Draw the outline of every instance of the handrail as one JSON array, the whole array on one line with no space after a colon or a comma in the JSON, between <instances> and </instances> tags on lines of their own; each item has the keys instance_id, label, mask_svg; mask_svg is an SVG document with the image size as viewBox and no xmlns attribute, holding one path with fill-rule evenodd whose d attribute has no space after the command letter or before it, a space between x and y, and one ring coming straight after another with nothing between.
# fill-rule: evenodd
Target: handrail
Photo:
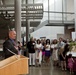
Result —
<instances>
[{"instance_id":1,"label":"handrail","mask_svg":"<svg viewBox=\"0 0 76 75\"><path fill-rule=\"evenodd\" d=\"M53 11L44 11L42 12L53 13L58 13L69 14L74 14L74 12L65 12Z\"/></svg>"}]
</instances>

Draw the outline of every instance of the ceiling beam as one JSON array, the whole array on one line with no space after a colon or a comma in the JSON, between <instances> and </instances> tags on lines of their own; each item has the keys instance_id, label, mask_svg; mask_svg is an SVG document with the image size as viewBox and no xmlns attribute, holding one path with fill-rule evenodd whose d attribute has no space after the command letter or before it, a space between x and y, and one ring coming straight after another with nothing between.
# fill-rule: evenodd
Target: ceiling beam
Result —
<instances>
[{"instance_id":1,"label":"ceiling beam","mask_svg":"<svg viewBox=\"0 0 76 75\"><path fill-rule=\"evenodd\" d=\"M43 6L43 4L41 3L37 4L23 4L20 6ZM0 5L0 7L14 7L16 5L12 4L8 4L10 5Z\"/></svg>"}]
</instances>

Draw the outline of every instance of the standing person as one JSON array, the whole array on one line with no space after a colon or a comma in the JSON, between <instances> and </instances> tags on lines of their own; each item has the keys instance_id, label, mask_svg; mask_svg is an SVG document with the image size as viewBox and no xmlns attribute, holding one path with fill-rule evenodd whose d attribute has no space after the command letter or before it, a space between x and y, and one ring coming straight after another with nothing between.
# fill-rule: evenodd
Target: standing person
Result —
<instances>
[{"instance_id":1,"label":"standing person","mask_svg":"<svg viewBox=\"0 0 76 75\"><path fill-rule=\"evenodd\" d=\"M68 50L69 52L69 45L67 41L65 39L64 43L65 42L64 50L63 53L63 57L65 58L64 62L63 60L64 68L66 71L66 67L67 55L66 57Z\"/></svg>"},{"instance_id":2,"label":"standing person","mask_svg":"<svg viewBox=\"0 0 76 75\"><path fill-rule=\"evenodd\" d=\"M53 50L52 54L53 64L55 66L57 66L58 62L58 51L57 44L57 40L55 38L53 41L53 45L52 43L51 47Z\"/></svg>"},{"instance_id":3,"label":"standing person","mask_svg":"<svg viewBox=\"0 0 76 75\"><path fill-rule=\"evenodd\" d=\"M41 66L42 56L42 45L40 40L38 38L37 43L35 47L36 51L35 49L36 59L36 66Z\"/></svg>"},{"instance_id":4,"label":"standing person","mask_svg":"<svg viewBox=\"0 0 76 75\"><path fill-rule=\"evenodd\" d=\"M45 42L42 42L42 61L44 64L45 60L45 48L44 45L45 47Z\"/></svg>"},{"instance_id":5,"label":"standing person","mask_svg":"<svg viewBox=\"0 0 76 75\"><path fill-rule=\"evenodd\" d=\"M61 66L60 57L61 59L60 55L61 57L60 53L63 51L59 51L63 49L61 48L64 48L64 44L65 45L62 38L60 36L58 43L58 54L59 66Z\"/></svg>"},{"instance_id":6,"label":"standing person","mask_svg":"<svg viewBox=\"0 0 76 75\"><path fill-rule=\"evenodd\" d=\"M17 54L18 54L18 48L15 41L16 37L16 31L12 30L10 31L9 32L9 36L7 40L3 43L3 49L5 56L5 58L7 58L13 55L14 55L14 54L10 52L11 51ZM9 49L10 51L7 50Z\"/></svg>"},{"instance_id":7,"label":"standing person","mask_svg":"<svg viewBox=\"0 0 76 75\"><path fill-rule=\"evenodd\" d=\"M33 36L27 44L27 46L29 54L29 65L31 66L35 66L35 43L33 38Z\"/></svg>"},{"instance_id":8,"label":"standing person","mask_svg":"<svg viewBox=\"0 0 76 75\"><path fill-rule=\"evenodd\" d=\"M60 36L58 44L58 50L59 52L61 48L64 48L65 44L63 41L63 40Z\"/></svg>"},{"instance_id":9,"label":"standing person","mask_svg":"<svg viewBox=\"0 0 76 75\"><path fill-rule=\"evenodd\" d=\"M66 61L64 54L64 48L62 48L61 47L59 56L60 60L61 68L62 70L66 70L66 63L65 59Z\"/></svg>"},{"instance_id":10,"label":"standing person","mask_svg":"<svg viewBox=\"0 0 76 75\"><path fill-rule=\"evenodd\" d=\"M47 66L50 62L51 51L50 40L48 39L46 40L45 49L45 60L47 64Z\"/></svg>"}]
</instances>

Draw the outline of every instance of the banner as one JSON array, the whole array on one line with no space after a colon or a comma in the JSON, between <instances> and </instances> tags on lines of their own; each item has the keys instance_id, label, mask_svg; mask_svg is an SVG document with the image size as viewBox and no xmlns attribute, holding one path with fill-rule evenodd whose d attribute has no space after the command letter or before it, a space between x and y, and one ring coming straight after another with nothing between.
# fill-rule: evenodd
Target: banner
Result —
<instances>
[{"instance_id":1,"label":"banner","mask_svg":"<svg viewBox=\"0 0 76 75\"><path fill-rule=\"evenodd\" d=\"M72 32L72 40L75 41L76 37L76 32Z\"/></svg>"}]
</instances>

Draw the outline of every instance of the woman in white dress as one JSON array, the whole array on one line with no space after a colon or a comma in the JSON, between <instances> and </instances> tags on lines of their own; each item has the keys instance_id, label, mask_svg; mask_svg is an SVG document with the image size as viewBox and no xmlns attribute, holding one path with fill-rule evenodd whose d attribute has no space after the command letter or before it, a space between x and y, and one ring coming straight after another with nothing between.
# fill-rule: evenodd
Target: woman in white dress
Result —
<instances>
[{"instance_id":1,"label":"woman in white dress","mask_svg":"<svg viewBox=\"0 0 76 75\"><path fill-rule=\"evenodd\" d=\"M53 49L52 56L53 64L55 67L58 63L58 51L57 44L57 40L55 38L53 41L53 45L52 43L51 48Z\"/></svg>"},{"instance_id":2,"label":"woman in white dress","mask_svg":"<svg viewBox=\"0 0 76 75\"><path fill-rule=\"evenodd\" d=\"M37 43L35 47L36 51L35 49L36 61L36 66L41 66L42 56L42 45L40 40L38 38Z\"/></svg>"}]
</instances>

